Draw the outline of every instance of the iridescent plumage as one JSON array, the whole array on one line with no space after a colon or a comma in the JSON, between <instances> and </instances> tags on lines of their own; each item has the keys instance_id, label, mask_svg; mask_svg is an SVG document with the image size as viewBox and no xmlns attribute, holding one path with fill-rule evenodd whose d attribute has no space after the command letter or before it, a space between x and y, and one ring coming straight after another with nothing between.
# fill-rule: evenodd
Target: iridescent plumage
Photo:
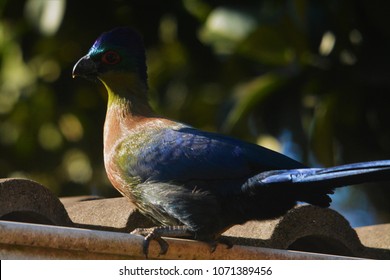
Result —
<instances>
[{"instance_id":1,"label":"iridescent plumage","mask_svg":"<svg viewBox=\"0 0 390 280\"><path fill-rule=\"evenodd\" d=\"M301 201L320 206L327 207L331 201L328 195L333 193L333 188L348 184L388 178L390 173L390 161L369 162L326 169L311 169L292 159L263 147L219 134L201 131L184 124L156 115L148 104L145 52L141 38L138 33L129 28L118 28L101 35L96 41L86 56L80 59L74 68L73 75L100 80L105 86L109 95L107 113L104 128L104 158L107 174L114 187L133 201L140 211L165 227L150 231L140 231L149 233L147 240L155 238L164 245L158 234L173 235L189 235L201 240L213 242L229 227L251 220L269 219L281 216Z\"/></svg>"}]
</instances>

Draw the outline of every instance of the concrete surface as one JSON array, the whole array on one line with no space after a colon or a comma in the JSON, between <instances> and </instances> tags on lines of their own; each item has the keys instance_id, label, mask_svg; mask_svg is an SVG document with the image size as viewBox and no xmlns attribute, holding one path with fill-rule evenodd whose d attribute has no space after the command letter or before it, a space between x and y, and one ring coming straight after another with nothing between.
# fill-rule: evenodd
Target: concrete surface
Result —
<instances>
[{"instance_id":1,"label":"concrete surface","mask_svg":"<svg viewBox=\"0 0 390 280\"><path fill-rule=\"evenodd\" d=\"M0 179L0 219L7 220L21 221L26 222L33 223L57 225L72 225L72 221L70 219L64 206L56 196L50 191L39 183L30 180L22 179L10 178L8 179Z\"/></svg>"},{"instance_id":2,"label":"concrete surface","mask_svg":"<svg viewBox=\"0 0 390 280\"><path fill-rule=\"evenodd\" d=\"M137 227L151 227L155 225L138 212L133 204L126 198L122 197L118 198L104 199L97 197L92 197L84 196L82 197L61 198L60 200L64 205L75 227L89 228L91 229L115 231L128 233L132 231Z\"/></svg>"}]
</instances>

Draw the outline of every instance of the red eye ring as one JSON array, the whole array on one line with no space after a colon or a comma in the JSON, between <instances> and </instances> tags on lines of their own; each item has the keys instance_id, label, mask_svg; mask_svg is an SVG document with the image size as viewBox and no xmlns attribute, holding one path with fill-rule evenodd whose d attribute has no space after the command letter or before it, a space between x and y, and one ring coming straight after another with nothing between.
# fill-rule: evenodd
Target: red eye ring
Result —
<instances>
[{"instance_id":1,"label":"red eye ring","mask_svg":"<svg viewBox=\"0 0 390 280\"><path fill-rule=\"evenodd\" d=\"M117 52L113 51L108 51L104 53L101 60L102 60L103 63L111 65L114 65L120 62L121 58L119 54Z\"/></svg>"}]
</instances>

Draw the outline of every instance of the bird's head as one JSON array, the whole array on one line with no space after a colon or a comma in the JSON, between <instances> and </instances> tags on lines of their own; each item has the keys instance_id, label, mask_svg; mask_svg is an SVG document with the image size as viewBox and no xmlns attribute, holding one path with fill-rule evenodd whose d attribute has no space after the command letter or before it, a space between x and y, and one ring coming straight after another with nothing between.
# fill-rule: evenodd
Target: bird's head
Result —
<instances>
[{"instance_id":1,"label":"bird's head","mask_svg":"<svg viewBox=\"0 0 390 280\"><path fill-rule=\"evenodd\" d=\"M80 59L75 65L73 69L73 77L79 76L89 79L102 81L105 86L110 90L115 90L115 87L121 85L125 87L139 86L147 88L147 75L145 53L143 42L140 35L133 29L125 27L120 27L104 33L97 39L87 54Z\"/></svg>"}]
</instances>

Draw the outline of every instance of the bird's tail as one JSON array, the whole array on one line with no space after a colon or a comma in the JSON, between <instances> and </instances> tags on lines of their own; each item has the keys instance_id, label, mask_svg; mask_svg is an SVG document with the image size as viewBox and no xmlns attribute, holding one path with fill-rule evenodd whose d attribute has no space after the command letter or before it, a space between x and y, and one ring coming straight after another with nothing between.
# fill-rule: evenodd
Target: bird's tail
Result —
<instances>
[{"instance_id":1,"label":"bird's tail","mask_svg":"<svg viewBox=\"0 0 390 280\"><path fill-rule=\"evenodd\" d=\"M280 188L295 196L296 200L310 203L315 205L327 207L331 201L327 194L333 194L333 189L349 185L388 180L390 180L390 160L383 160L342 165L328 168L309 168L282 170L275 170L263 172L252 177L244 184L242 188L243 192L254 194L271 187Z\"/></svg>"}]
</instances>

